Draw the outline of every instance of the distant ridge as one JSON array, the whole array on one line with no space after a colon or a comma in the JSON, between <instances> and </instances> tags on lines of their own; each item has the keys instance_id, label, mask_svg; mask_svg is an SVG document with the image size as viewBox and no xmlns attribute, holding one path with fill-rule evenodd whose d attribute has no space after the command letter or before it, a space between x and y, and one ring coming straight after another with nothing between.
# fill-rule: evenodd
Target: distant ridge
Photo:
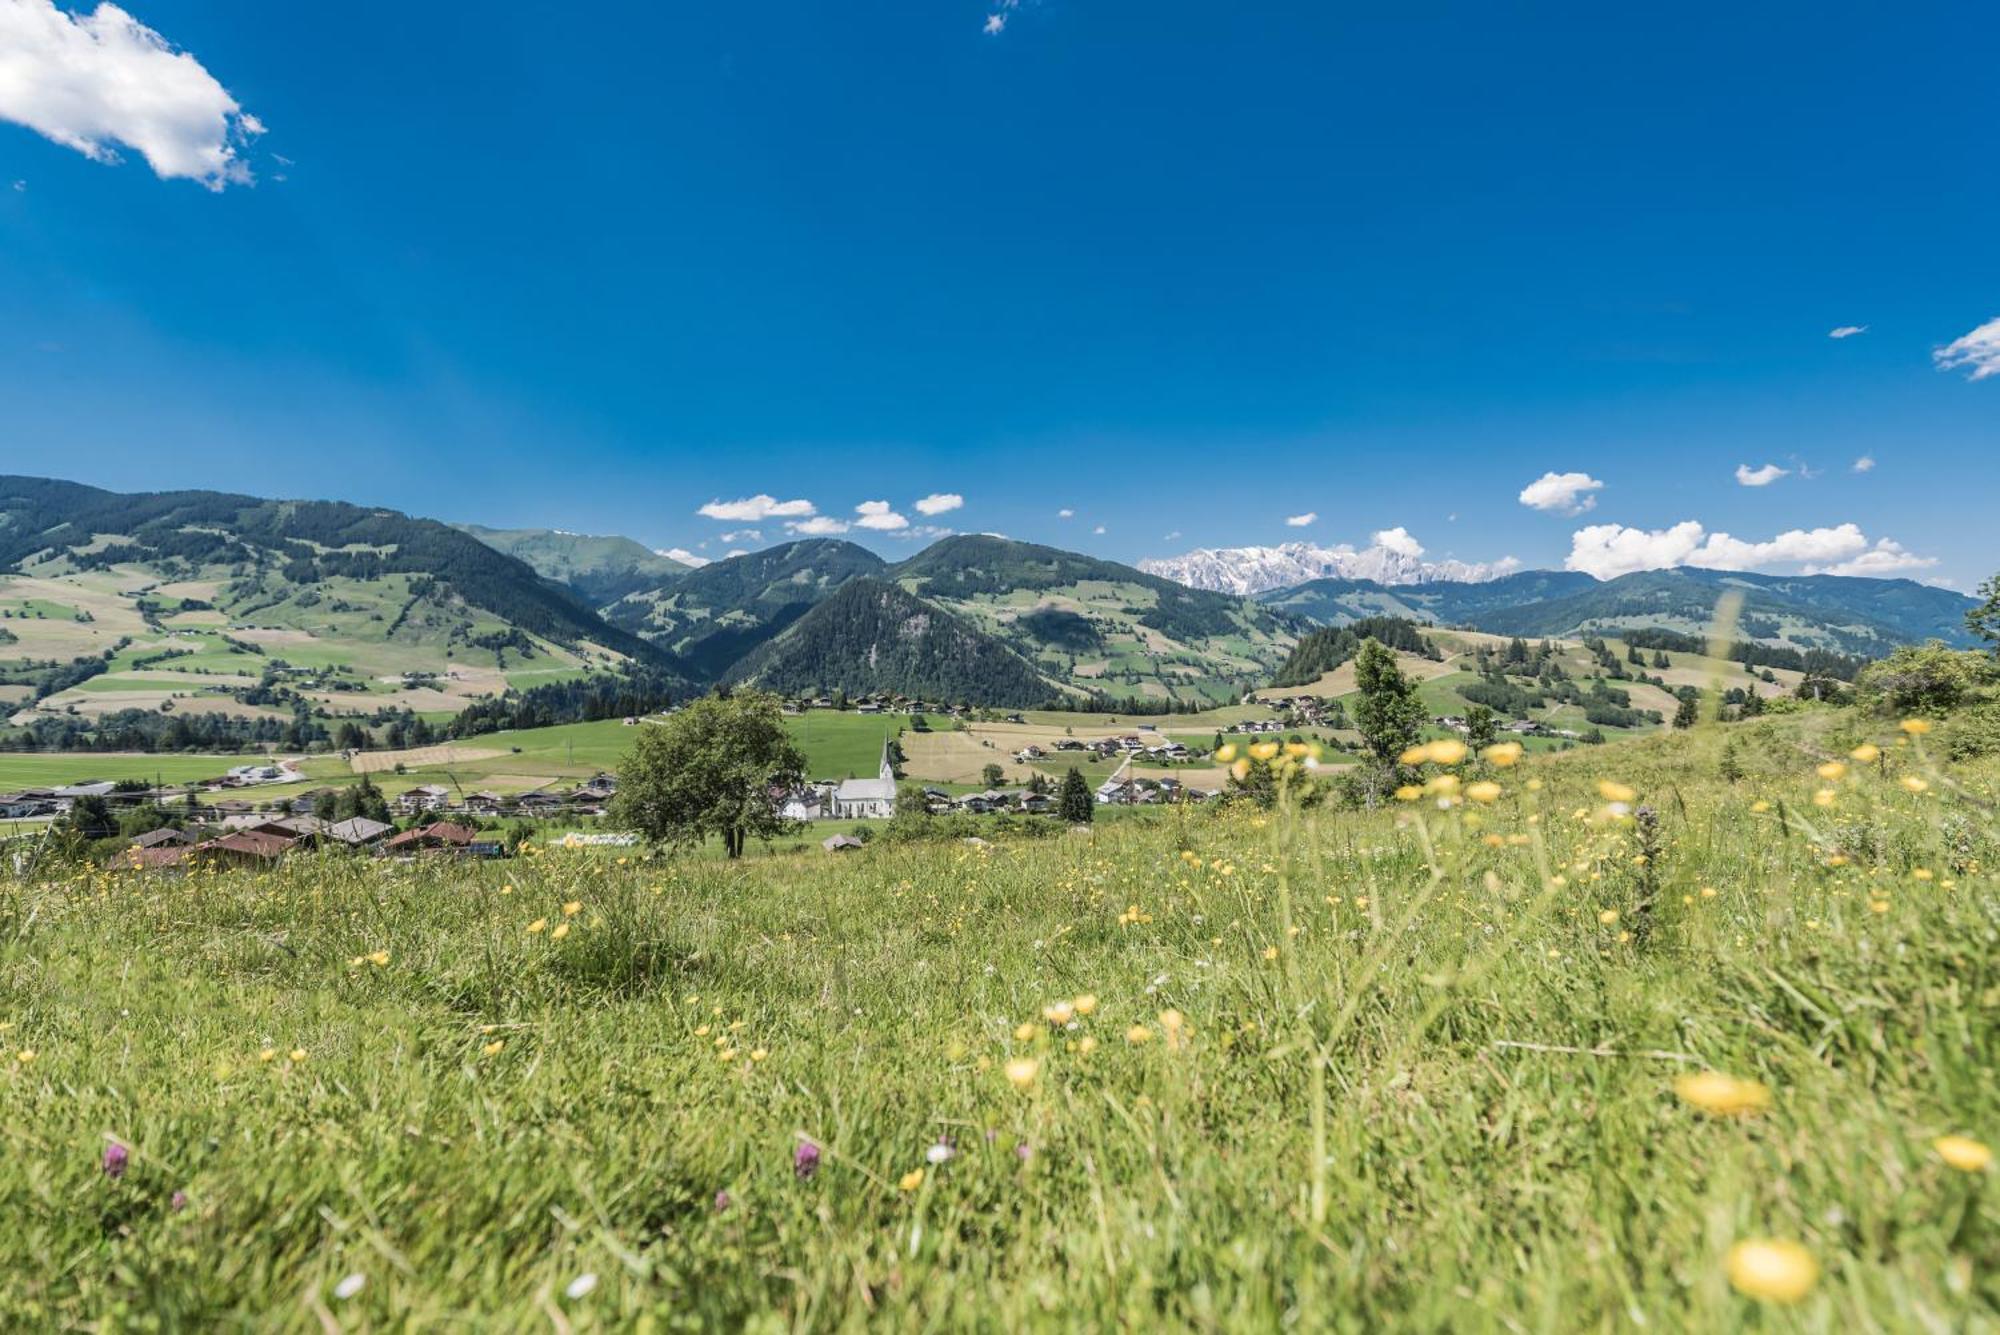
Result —
<instances>
[{"instance_id":1,"label":"distant ridge","mask_svg":"<svg viewBox=\"0 0 2000 1335\"><path fill-rule=\"evenodd\" d=\"M1362 550L1344 544L1329 548L1303 542L1266 546L1198 549L1180 556L1141 560L1138 569L1198 589L1249 596L1322 578L1357 579L1394 586L1444 581L1472 583L1498 578L1517 570L1519 562L1471 563L1454 560L1424 561L1421 548L1398 533L1379 536L1400 539L1398 546L1381 543Z\"/></svg>"}]
</instances>

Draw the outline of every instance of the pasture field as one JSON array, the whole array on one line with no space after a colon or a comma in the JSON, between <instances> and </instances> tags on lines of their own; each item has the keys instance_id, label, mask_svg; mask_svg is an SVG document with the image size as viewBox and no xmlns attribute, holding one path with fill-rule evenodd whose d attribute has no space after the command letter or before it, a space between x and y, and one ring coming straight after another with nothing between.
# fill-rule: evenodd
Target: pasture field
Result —
<instances>
[{"instance_id":1,"label":"pasture field","mask_svg":"<svg viewBox=\"0 0 2000 1335\"><path fill-rule=\"evenodd\" d=\"M153 780L157 777L168 785L218 777L234 766L270 763L264 754L222 755L201 755L130 753L48 753L0 752L0 792L33 787L52 787L87 781ZM287 796L285 785L246 790L246 796Z\"/></svg>"},{"instance_id":2,"label":"pasture field","mask_svg":"<svg viewBox=\"0 0 2000 1335\"><path fill-rule=\"evenodd\" d=\"M0 1268L0 1323L13 1327L509 1328L1095 1328L1732 1331L1990 1330L2000 1323L2000 1196L1976 1151L2000 1138L2000 845L1993 760L1942 768L1926 739L1834 710L1629 741L1460 776L1497 782L1488 805L1419 800L1372 812L1174 809L986 847L924 842L746 860L530 855L499 865L303 859L277 871L153 879L82 868L0 886ZM1775 1279L1732 1285L1732 1249L1768 1239L1800 1249ZM1725 736L1747 772L1733 784L1716 777ZM1881 743L1881 761L1840 761L1861 742ZM1676 1083L1705 1071L1756 1084Z\"/></svg>"}]
</instances>

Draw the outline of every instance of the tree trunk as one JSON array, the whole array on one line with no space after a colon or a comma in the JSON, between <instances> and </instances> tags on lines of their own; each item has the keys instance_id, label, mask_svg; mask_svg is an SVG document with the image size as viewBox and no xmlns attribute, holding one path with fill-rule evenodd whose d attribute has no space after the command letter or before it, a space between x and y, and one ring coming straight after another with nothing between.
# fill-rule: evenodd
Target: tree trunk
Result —
<instances>
[{"instance_id":1,"label":"tree trunk","mask_svg":"<svg viewBox=\"0 0 2000 1335\"><path fill-rule=\"evenodd\" d=\"M741 857L745 841L744 831L739 828L732 828L725 831L725 844L728 858L733 860Z\"/></svg>"}]
</instances>

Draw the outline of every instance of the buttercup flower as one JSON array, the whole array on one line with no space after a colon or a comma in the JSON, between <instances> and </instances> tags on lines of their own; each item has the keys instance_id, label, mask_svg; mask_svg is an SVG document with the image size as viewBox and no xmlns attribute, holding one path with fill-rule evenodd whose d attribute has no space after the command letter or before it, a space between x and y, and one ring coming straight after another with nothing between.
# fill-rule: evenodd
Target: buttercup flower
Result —
<instances>
[{"instance_id":1,"label":"buttercup flower","mask_svg":"<svg viewBox=\"0 0 2000 1335\"><path fill-rule=\"evenodd\" d=\"M1791 1304L1802 1300L1816 1284L1820 1268L1814 1257L1801 1245L1793 1241L1758 1239L1739 1242L1728 1254L1726 1269L1732 1286L1748 1297L1767 1302Z\"/></svg>"}]
</instances>

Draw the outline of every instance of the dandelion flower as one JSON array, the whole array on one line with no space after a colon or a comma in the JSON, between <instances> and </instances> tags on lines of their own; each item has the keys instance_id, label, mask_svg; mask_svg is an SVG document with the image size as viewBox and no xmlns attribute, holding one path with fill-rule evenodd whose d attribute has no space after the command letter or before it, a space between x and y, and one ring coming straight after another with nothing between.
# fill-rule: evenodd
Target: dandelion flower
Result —
<instances>
[{"instance_id":1,"label":"dandelion flower","mask_svg":"<svg viewBox=\"0 0 2000 1335\"><path fill-rule=\"evenodd\" d=\"M562 940L570 933L571 925L568 921L556 925L550 933L551 940Z\"/></svg>"},{"instance_id":2,"label":"dandelion flower","mask_svg":"<svg viewBox=\"0 0 2000 1335\"><path fill-rule=\"evenodd\" d=\"M1094 994L1080 994L1070 1002L1076 1014L1083 1016L1088 1016L1094 1012L1098 1005L1098 997Z\"/></svg>"},{"instance_id":3,"label":"dandelion flower","mask_svg":"<svg viewBox=\"0 0 2000 1335\"><path fill-rule=\"evenodd\" d=\"M1828 782L1836 782L1845 777L1848 771L1847 767L1844 763L1837 761L1828 761L1817 766L1816 773L1820 778Z\"/></svg>"},{"instance_id":4,"label":"dandelion flower","mask_svg":"<svg viewBox=\"0 0 2000 1335\"><path fill-rule=\"evenodd\" d=\"M1142 1024L1134 1024L1126 1032L1126 1039L1128 1044L1141 1045L1150 1041L1153 1036L1152 1031Z\"/></svg>"},{"instance_id":5,"label":"dandelion flower","mask_svg":"<svg viewBox=\"0 0 2000 1335\"><path fill-rule=\"evenodd\" d=\"M1921 794L1927 791L1930 786L1927 781L1917 775L1904 775L1900 781L1902 787L1913 794Z\"/></svg>"},{"instance_id":6,"label":"dandelion flower","mask_svg":"<svg viewBox=\"0 0 2000 1335\"><path fill-rule=\"evenodd\" d=\"M1726 1269L1730 1283L1738 1292L1759 1301L1788 1304L1802 1300L1816 1284L1821 1269L1813 1256L1800 1244L1786 1240L1756 1239L1739 1242L1728 1254Z\"/></svg>"},{"instance_id":7,"label":"dandelion flower","mask_svg":"<svg viewBox=\"0 0 2000 1335\"><path fill-rule=\"evenodd\" d=\"M369 954L368 959L372 964L378 967L385 967L390 961L391 956L388 950L378 950Z\"/></svg>"},{"instance_id":8,"label":"dandelion flower","mask_svg":"<svg viewBox=\"0 0 2000 1335\"><path fill-rule=\"evenodd\" d=\"M573 900L564 903L561 910L564 917L573 917L581 910L581 902Z\"/></svg>"},{"instance_id":9,"label":"dandelion flower","mask_svg":"<svg viewBox=\"0 0 2000 1335\"><path fill-rule=\"evenodd\" d=\"M1239 759L1230 766L1230 774L1239 782L1246 782L1251 772L1251 762L1247 759Z\"/></svg>"},{"instance_id":10,"label":"dandelion flower","mask_svg":"<svg viewBox=\"0 0 2000 1335\"><path fill-rule=\"evenodd\" d=\"M1074 1017L1077 1009L1072 1001L1059 1001L1044 1007L1043 1017L1052 1024L1067 1025Z\"/></svg>"},{"instance_id":11,"label":"dandelion flower","mask_svg":"<svg viewBox=\"0 0 2000 1335\"><path fill-rule=\"evenodd\" d=\"M1902 720L1899 726L1904 733L1913 736L1921 736L1930 733L1933 727L1932 723L1926 719L1913 717Z\"/></svg>"},{"instance_id":12,"label":"dandelion flower","mask_svg":"<svg viewBox=\"0 0 2000 1335\"><path fill-rule=\"evenodd\" d=\"M1009 1060L1002 1069L1009 1082L1018 1088L1025 1089L1033 1084L1039 1071L1039 1064L1035 1059L1023 1057Z\"/></svg>"},{"instance_id":13,"label":"dandelion flower","mask_svg":"<svg viewBox=\"0 0 2000 1335\"><path fill-rule=\"evenodd\" d=\"M1610 780L1600 780L1597 785L1597 790L1601 798L1608 803L1629 803L1636 800L1637 794L1633 788L1625 784Z\"/></svg>"},{"instance_id":14,"label":"dandelion flower","mask_svg":"<svg viewBox=\"0 0 2000 1335\"><path fill-rule=\"evenodd\" d=\"M1511 767L1521 759L1524 753L1523 744L1516 742L1501 742L1489 746L1482 751L1481 755L1489 763L1500 768Z\"/></svg>"},{"instance_id":15,"label":"dandelion flower","mask_svg":"<svg viewBox=\"0 0 2000 1335\"><path fill-rule=\"evenodd\" d=\"M1464 742L1454 739L1440 739L1428 743L1423 749L1428 760L1437 765L1456 765L1463 761L1468 753L1468 748Z\"/></svg>"},{"instance_id":16,"label":"dandelion flower","mask_svg":"<svg viewBox=\"0 0 2000 1335\"><path fill-rule=\"evenodd\" d=\"M542 932L547 926L547 918L538 918L529 924L525 930L530 934L536 934Z\"/></svg>"},{"instance_id":17,"label":"dandelion flower","mask_svg":"<svg viewBox=\"0 0 2000 1335\"><path fill-rule=\"evenodd\" d=\"M1412 802L1421 798L1424 794L1424 789L1417 785L1404 785L1395 790L1394 795L1399 801Z\"/></svg>"},{"instance_id":18,"label":"dandelion flower","mask_svg":"<svg viewBox=\"0 0 2000 1335\"><path fill-rule=\"evenodd\" d=\"M1041 1031L1039 1027L1032 1022L1022 1022L1013 1032L1013 1036L1016 1041L1025 1042L1033 1040Z\"/></svg>"},{"instance_id":19,"label":"dandelion flower","mask_svg":"<svg viewBox=\"0 0 2000 1335\"><path fill-rule=\"evenodd\" d=\"M1618 909L1608 908L1598 914L1599 921L1602 925L1609 926L1615 925L1619 920L1620 916Z\"/></svg>"},{"instance_id":20,"label":"dandelion flower","mask_svg":"<svg viewBox=\"0 0 2000 1335\"><path fill-rule=\"evenodd\" d=\"M261 1062L269 1062L275 1059L277 1054L275 1049L270 1047L263 1047L258 1054L258 1060Z\"/></svg>"},{"instance_id":21,"label":"dandelion flower","mask_svg":"<svg viewBox=\"0 0 2000 1335\"><path fill-rule=\"evenodd\" d=\"M1086 1035L1077 1042L1077 1052L1081 1055L1086 1057L1094 1053L1098 1046L1098 1041L1094 1036Z\"/></svg>"},{"instance_id":22,"label":"dandelion flower","mask_svg":"<svg viewBox=\"0 0 2000 1335\"><path fill-rule=\"evenodd\" d=\"M1880 758L1881 753L1879 748L1871 743L1864 743L1854 748L1849 754L1852 760L1861 764L1873 764Z\"/></svg>"},{"instance_id":23,"label":"dandelion flower","mask_svg":"<svg viewBox=\"0 0 2000 1335\"><path fill-rule=\"evenodd\" d=\"M481 1046L482 1054L489 1057L497 1055L504 1049L505 1039L495 1039Z\"/></svg>"},{"instance_id":24,"label":"dandelion flower","mask_svg":"<svg viewBox=\"0 0 2000 1335\"><path fill-rule=\"evenodd\" d=\"M1992 1150L1982 1142L1960 1135L1947 1135L1933 1141L1933 1148L1944 1162L1958 1171L1970 1174L1985 1172L1991 1165L1993 1158Z\"/></svg>"},{"instance_id":25,"label":"dandelion flower","mask_svg":"<svg viewBox=\"0 0 2000 1335\"><path fill-rule=\"evenodd\" d=\"M1224 745L1215 752L1214 757L1218 764L1227 765L1235 761L1238 755L1238 748L1234 743Z\"/></svg>"},{"instance_id":26,"label":"dandelion flower","mask_svg":"<svg viewBox=\"0 0 2000 1335\"><path fill-rule=\"evenodd\" d=\"M1249 746L1249 757L1259 762L1267 763L1277 755L1280 748L1277 742L1261 742Z\"/></svg>"},{"instance_id":27,"label":"dandelion flower","mask_svg":"<svg viewBox=\"0 0 2000 1335\"><path fill-rule=\"evenodd\" d=\"M1399 762L1404 765L1413 766L1425 763L1428 757L1428 749L1424 744L1419 744L1406 749L1399 757Z\"/></svg>"},{"instance_id":28,"label":"dandelion flower","mask_svg":"<svg viewBox=\"0 0 2000 1335\"><path fill-rule=\"evenodd\" d=\"M1771 1102L1770 1090L1759 1082L1734 1077L1720 1072L1710 1071L1683 1075L1674 1081L1674 1090L1683 1101L1712 1116L1737 1116L1754 1114L1768 1108Z\"/></svg>"},{"instance_id":29,"label":"dandelion flower","mask_svg":"<svg viewBox=\"0 0 2000 1335\"><path fill-rule=\"evenodd\" d=\"M924 1180L925 1172L924 1168L918 1167L911 1170L903 1175L899 1180L898 1185L900 1190L905 1193L914 1192L920 1188Z\"/></svg>"},{"instance_id":30,"label":"dandelion flower","mask_svg":"<svg viewBox=\"0 0 2000 1335\"><path fill-rule=\"evenodd\" d=\"M304 1048L293 1048L288 1055L290 1060L295 1063L303 1062L309 1056Z\"/></svg>"},{"instance_id":31,"label":"dandelion flower","mask_svg":"<svg viewBox=\"0 0 2000 1335\"><path fill-rule=\"evenodd\" d=\"M1491 804L1498 801L1503 794L1502 785L1489 780L1481 780L1466 787L1466 795L1474 801L1484 804Z\"/></svg>"},{"instance_id":32,"label":"dandelion flower","mask_svg":"<svg viewBox=\"0 0 2000 1335\"><path fill-rule=\"evenodd\" d=\"M769 1055L768 1049L762 1047L752 1048L749 1054L750 1061L760 1063L768 1059Z\"/></svg>"}]
</instances>

